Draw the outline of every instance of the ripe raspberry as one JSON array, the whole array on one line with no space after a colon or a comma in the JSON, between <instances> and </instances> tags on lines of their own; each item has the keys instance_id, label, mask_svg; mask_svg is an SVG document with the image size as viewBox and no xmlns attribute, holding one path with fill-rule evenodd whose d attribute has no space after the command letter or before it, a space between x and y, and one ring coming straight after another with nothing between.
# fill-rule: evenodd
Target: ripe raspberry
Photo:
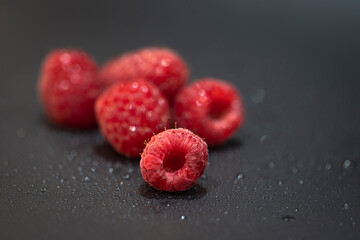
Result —
<instances>
[{"instance_id":1,"label":"ripe raspberry","mask_svg":"<svg viewBox=\"0 0 360 240\"><path fill-rule=\"evenodd\" d=\"M170 113L168 102L154 85L144 80L138 79L131 82L120 82L104 92L98 99L95 106L96 114L101 131L116 151L130 157L138 157L144 147L144 141L148 139L155 133L162 131L169 125Z\"/></svg>"},{"instance_id":2,"label":"ripe raspberry","mask_svg":"<svg viewBox=\"0 0 360 240\"><path fill-rule=\"evenodd\" d=\"M208 159L208 151L207 144L198 136L186 129L178 128L180 129L170 129L162 132L157 135L153 136L143 151L140 163L141 172L144 180L154 187L160 190L172 192L179 191L185 191L192 187L197 179L202 175L207 165Z\"/></svg>"},{"instance_id":3,"label":"ripe raspberry","mask_svg":"<svg viewBox=\"0 0 360 240\"><path fill-rule=\"evenodd\" d=\"M102 90L100 82L97 78L98 70L95 62L86 52L75 49L59 49L51 52L46 58L43 63L38 82L38 90L40 98L45 109L46 113L52 122L58 125L76 128L82 128L96 126L94 111L94 103L96 98Z\"/></svg>"},{"instance_id":4,"label":"ripe raspberry","mask_svg":"<svg viewBox=\"0 0 360 240\"><path fill-rule=\"evenodd\" d=\"M235 87L218 79L204 78L182 90L175 99L175 119L180 127L184 127L189 129L205 139L206 142L210 145L218 145L230 138L243 123L245 118L245 109L240 94L236 91Z\"/></svg>"},{"instance_id":5,"label":"ripe raspberry","mask_svg":"<svg viewBox=\"0 0 360 240\"><path fill-rule=\"evenodd\" d=\"M123 81L128 81L137 78L143 78L150 81L159 88L162 93L171 101L179 90L185 85L189 77L189 70L183 59L176 53L172 50L165 48L145 48L136 51L130 52L108 62L103 68L100 73L100 77L103 82L109 86L116 82Z\"/></svg>"}]
</instances>

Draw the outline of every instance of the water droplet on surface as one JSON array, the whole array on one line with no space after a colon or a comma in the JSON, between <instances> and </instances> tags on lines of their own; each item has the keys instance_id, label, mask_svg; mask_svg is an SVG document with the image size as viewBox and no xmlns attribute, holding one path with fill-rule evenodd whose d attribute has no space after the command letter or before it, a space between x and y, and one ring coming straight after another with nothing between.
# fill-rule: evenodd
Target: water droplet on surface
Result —
<instances>
[{"instance_id":1,"label":"water droplet on surface","mask_svg":"<svg viewBox=\"0 0 360 240\"><path fill-rule=\"evenodd\" d=\"M127 180L130 179L130 175L128 174L127 174L123 176L123 179Z\"/></svg>"},{"instance_id":2,"label":"water droplet on surface","mask_svg":"<svg viewBox=\"0 0 360 240\"><path fill-rule=\"evenodd\" d=\"M267 135L263 135L262 137L261 135L260 142L262 143L267 139Z\"/></svg>"},{"instance_id":3,"label":"water droplet on surface","mask_svg":"<svg viewBox=\"0 0 360 240\"><path fill-rule=\"evenodd\" d=\"M181 218L181 220L185 220L186 218L186 216L182 215Z\"/></svg>"},{"instance_id":4,"label":"water droplet on surface","mask_svg":"<svg viewBox=\"0 0 360 240\"><path fill-rule=\"evenodd\" d=\"M245 177L244 174L240 173L235 177L234 184L236 184Z\"/></svg>"},{"instance_id":5,"label":"water droplet on surface","mask_svg":"<svg viewBox=\"0 0 360 240\"><path fill-rule=\"evenodd\" d=\"M86 176L84 179L85 182L89 182L90 181L89 177Z\"/></svg>"},{"instance_id":6,"label":"water droplet on surface","mask_svg":"<svg viewBox=\"0 0 360 240\"><path fill-rule=\"evenodd\" d=\"M325 165L325 169L328 170L330 170L332 166L330 163L326 163Z\"/></svg>"},{"instance_id":7,"label":"water droplet on surface","mask_svg":"<svg viewBox=\"0 0 360 240\"><path fill-rule=\"evenodd\" d=\"M129 130L133 132L136 131L136 127L134 126L129 126Z\"/></svg>"},{"instance_id":8,"label":"water droplet on surface","mask_svg":"<svg viewBox=\"0 0 360 240\"><path fill-rule=\"evenodd\" d=\"M64 183L64 179L61 179L60 182L63 183Z\"/></svg>"},{"instance_id":9,"label":"water droplet on surface","mask_svg":"<svg viewBox=\"0 0 360 240\"><path fill-rule=\"evenodd\" d=\"M278 182L279 187L280 186L284 185L283 184L283 183L280 179Z\"/></svg>"},{"instance_id":10,"label":"water droplet on surface","mask_svg":"<svg viewBox=\"0 0 360 240\"><path fill-rule=\"evenodd\" d=\"M93 173L95 172L96 168L92 167L91 170Z\"/></svg>"},{"instance_id":11,"label":"water droplet on surface","mask_svg":"<svg viewBox=\"0 0 360 240\"><path fill-rule=\"evenodd\" d=\"M45 187L40 190L42 193L43 193L47 191L47 188Z\"/></svg>"},{"instance_id":12,"label":"water droplet on surface","mask_svg":"<svg viewBox=\"0 0 360 240\"><path fill-rule=\"evenodd\" d=\"M298 212L300 210L297 208L295 208L295 212Z\"/></svg>"},{"instance_id":13,"label":"water droplet on surface","mask_svg":"<svg viewBox=\"0 0 360 240\"><path fill-rule=\"evenodd\" d=\"M303 180L299 179L301 180L298 180L299 185L300 184L303 184L304 183Z\"/></svg>"},{"instance_id":14,"label":"water droplet on surface","mask_svg":"<svg viewBox=\"0 0 360 240\"><path fill-rule=\"evenodd\" d=\"M113 168L109 168L108 170L108 174L112 174L114 170Z\"/></svg>"},{"instance_id":15,"label":"water droplet on surface","mask_svg":"<svg viewBox=\"0 0 360 240\"><path fill-rule=\"evenodd\" d=\"M346 169L352 168L354 164L351 162L353 161L351 161L347 159L347 161L346 159L343 163L343 168Z\"/></svg>"},{"instance_id":16,"label":"water droplet on surface","mask_svg":"<svg viewBox=\"0 0 360 240\"><path fill-rule=\"evenodd\" d=\"M268 164L269 168L274 168L275 164L274 162L269 162Z\"/></svg>"},{"instance_id":17,"label":"water droplet on surface","mask_svg":"<svg viewBox=\"0 0 360 240\"><path fill-rule=\"evenodd\" d=\"M20 138L24 138L26 135L26 131L22 128L18 128L17 131L17 136Z\"/></svg>"},{"instance_id":18,"label":"water droplet on surface","mask_svg":"<svg viewBox=\"0 0 360 240\"><path fill-rule=\"evenodd\" d=\"M345 203L343 206L343 210L348 210L350 208L349 204Z\"/></svg>"},{"instance_id":19,"label":"water droplet on surface","mask_svg":"<svg viewBox=\"0 0 360 240\"><path fill-rule=\"evenodd\" d=\"M293 166L292 171L295 175L298 171L299 170L295 167L294 168Z\"/></svg>"},{"instance_id":20,"label":"water droplet on surface","mask_svg":"<svg viewBox=\"0 0 360 240\"><path fill-rule=\"evenodd\" d=\"M287 215L288 216L283 216L282 219L283 220L287 222L293 222L295 219L295 217Z\"/></svg>"},{"instance_id":21,"label":"water droplet on surface","mask_svg":"<svg viewBox=\"0 0 360 240\"><path fill-rule=\"evenodd\" d=\"M258 89L257 89L255 93L252 97L252 102L256 104L260 103L264 100L265 94L265 90L261 88L260 88Z\"/></svg>"}]
</instances>

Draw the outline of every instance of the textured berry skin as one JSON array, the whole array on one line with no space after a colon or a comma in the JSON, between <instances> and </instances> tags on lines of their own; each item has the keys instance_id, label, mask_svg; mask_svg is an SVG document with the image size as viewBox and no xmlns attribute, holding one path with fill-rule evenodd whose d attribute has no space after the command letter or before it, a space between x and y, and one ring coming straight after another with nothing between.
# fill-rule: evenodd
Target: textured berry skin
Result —
<instances>
[{"instance_id":1,"label":"textured berry skin","mask_svg":"<svg viewBox=\"0 0 360 240\"><path fill-rule=\"evenodd\" d=\"M59 49L51 52L46 58L43 63L38 82L38 88L39 96L48 117L52 122L58 125L74 128L82 128L91 127L96 125L94 110L94 105L96 97L102 92L102 86L98 78L98 70L95 62L85 51L74 49Z\"/></svg>"},{"instance_id":2,"label":"textured berry skin","mask_svg":"<svg viewBox=\"0 0 360 240\"><path fill-rule=\"evenodd\" d=\"M153 84L144 80L138 79L131 82L121 82L113 86L104 92L98 99L95 106L97 120L102 133L117 152L129 157L138 157L145 146L144 142L154 134L164 130L169 124L171 116L168 101Z\"/></svg>"},{"instance_id":3,"label":"textured berry skin","mask_svg":"<svg viewBox=\"0 0 360 240\"><path fill-rule=\"evenodd\" d=\"M208 162L208 148L206 143L198 136L186 129L181 128L177 129L170 129L162 132L157 135L153 136L143 151L140 164L143 179L155 188L159 190L173 192L187 190L193 186L198 178L203 174Z\"/></svg>"},{"instance_id":4,"label":"textured berry skin","mask_svg":"<svg viewBox=\"0 0 360 240\"><path fill-rule=\"evenodd\" d=\"M245 117L245 111L243 102L240 95L235 88L235 87L225 82L218 79L208 78L204 78L182 90L176 98L174 105L175 109L174 114L179 127L185 127L204 138L209 145L218 145L229 139L235 133L237 129L243 125Z\"/></svg>"},{"instance_id":5,"label":"textured berry skin","mask_svg":"<svg viewBox=\"0 0 360 240\"><path fill-rule=\"evenodd\" d=\"M185 85L189 78L189 69L183 59L176 53L172 50L165 48L146 48L131 52L130 52L110 61L104 65L100 73L101 80L108 86L120 81L122 82L131 80L135 78L143 78L148 80L158 87L163 94L171 101L179 90Z\"/></svg>"}]
</instances>

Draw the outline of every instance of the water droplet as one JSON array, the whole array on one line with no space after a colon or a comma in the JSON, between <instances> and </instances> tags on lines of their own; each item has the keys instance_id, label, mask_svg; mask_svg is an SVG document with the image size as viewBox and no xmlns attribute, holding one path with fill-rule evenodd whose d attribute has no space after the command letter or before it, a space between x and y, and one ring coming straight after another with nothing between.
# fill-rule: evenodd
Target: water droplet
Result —
<instances>
[{"instance_id":1,"label":"water droplet","mask_svg":"<svg viewBox=\"0 0 360 240\"><path fill-rule=\"evenodd\" d=\"M282 219L283 220L287 222L292 222L296 219L292 216L286 215L287 216L283 216Z\"/></svg>"},{"instance_id":2,"label":"water droplet","mask_svg":"<svg viewBox=\"0 0 360 240\"><path fill-rule=\"evenodd\" d=\"M137 131L136 130L136 126L129 126L129 130L133 132Z\"/></svg>"},{"instance_id":3,"label":"water droplet","mask_svg":"<svg viewBox=\"0 0 360 240\"><path fill-rule=\"evenodd\" d=\"M268 164L269 168L274 168L275 164L274 162L269 162Z\"/></svg>"},{"instance_id":4,"label":"water droplet","mask_svg":"<svg viewBox=\"0 0 360 240\"><path fill-rule=\"evenodd\" d=\"M201 177L201 179L202 179L206 180L207 179L207 175L203 174Z\"/></svg>"},{"instance_id":5,"label":"water droplet","mask_svg":"<svg viewBox=\"0 0 360 240\"><path fill-rule=\"evenodd\" d=\"M179 218L182 220L185 220L186 217L183 215Z\"/></svg>"},{"instance_id":6,"label":"water droplet","mask_svg":"<svg viewBox=\"0 0 360 240\"><path fill-rule=\"evenodd\" d=\"M74 176L71 177L73 178L71 179L76 180L76 177Z\"/></svg>"},{"instance_id":7,"label":"water droplet","mask_svg":"<svg viewBox=\"0 0 360 240\"><path fill-rule=\"evenodd\" d=\"M330 170L332 166L330 163L326 163L325 165L325 169L328 170Z\"/></svg>"},{"instance_id":8,"label":"water droplet","mask_svg":"<svg viewBox=\"0 0 360 240\"><path fill-rule=\"evenodd\" d=\"M113 168L109 168L108 170L108 174L112 174L114 170Z\"/></svg>"},{"instance_id":9,"label":"water droplet","mask_svg":"<svg viewBox=\"0 0 360 240\"><path fill-rule=\"evenodd\" d=\"M343 210L348 210L350 208L349 204L345 203L343 207Z\"/></svg>"},{"instance_id":10,"label":"water droplet","mask_svg":"<svg viewBox=\"0 0 360 240\"><path fill-rule=\"evenodd\" d=\"M263 135L262 137L261 135L260 142L262 143L266 140L268 136L267 135Z\"/></svg>"},{"instance_id":11,"label":"water droplet","mask_svg":"<svg viewBox=\"0 0 360 240\"><path fill-rule=\"evenodd\" d=\"M297 208L295 208L295 212L298 212L300 210Z\"/></svg>"},{"instance_id":12,"label":"water droplet","mask_svg":"<svg viewBox=\"0 0 360 240\"><path fill-rule=\"evenodd\" d=\"M61 179L60 182L63 183L64 183L64 179Z\"/></svg>"},{"instance_id":13,"label":"water droplet","mask_svg":"<svg viewBox=\"0 0 360 240\"><path fill-rule=\"evenodd\" d=\"M128 174L127 174L123 176L123 179L127 180L130 179L130 175Z\"/></svg>"},{"instance_id":14,"label":"water droplet","mask_svg":"<svg viewBox=\"0 0 360 240\"><path fill-rule=\"evenodd\" d=\"M300 184L303 184L303 180L299 179L301 180L298 180L299 185Z\"/></svg>"},{"instance_id":15,"label":"water droplet","mask_svg":"<svg viewBox=\"0 0 360 240\"><path fill-rule=\"evenodd\" d=\"M234 184L236 184L245 177L244 174L240 173L235 177Z\"/></svg>"},{"instance_id":16,"label":"water droplet","mask_svg":"<svg viewBox=\"0 0 360 240\"><path fill-rule=\"evenodd\" d=\"M283 183L280 179L278 182L279 187L280 186L284 185L283 184Z\"/></svg>"},{"instance_id":17,"label":"water droplet","mask_svg":"<svg viewBox=\"0 0 360 240\"><path fill-rule=\"evenodd\" d=\"M256 104L260 103L264 100L265 94L265 90L261 88L260 88L258 89L257 89L255 93L252 97L252 102Z\"/></svg>"},{"instance_id":18,"label":"water droplet","mask_svg":"<svg viewBox=\"0 0 360 240\"><path fill-rule=\"evenodd\" d=\"M89 177L86 176L84 179L85 182L89 182L90 181Z\"/></svg>"},{"instance_id":19,"label":"water droplet","mask_svg":"<svg viewBox=\"0 0 360 240\"><path fill-rule=\"evenodd\" d=\"M298 171L299 170L295 167L294 168L293 166L292 171L295 175Z\"/></svg>"},{"instance_id":20,"label":"water droplet","mask_svg":"<svg viewBox=\"0 0 360 240\"><path fill-rule=\"evenodd\" d=\"M47 188L45 187L40 190L42 193L43 193L47 191Z\"/></svg>"},{"instance_id":21,"label":"water droplet","mask_svg":"<svg viewBox=\"0 0 360 240\"><path fill-rule=\"evenodd\" d=\"M97 170L96 169L95 167L92 167L91 170L93 173Z\"/></svg>"},{"instance_id":22,"label":"water droplet","mask_svg":"<svg viewBox=\"0 0 360 240\"><path fill-rule=\"evenodd\" d=\"M24 138L26 135L26 131L22 128L18 128L17 131L17 136L20 138Z\"/></svg>"},{"instance_id":23,"label":"water droplet","mask_svg":"<svg viewBox=\"0 0 360 240\"><path fill-rule=\"evenodd\" d=\"M354 166L351 166L354 164L349 160L345 160L343 163L343 168L348 169Z\"/></svg>"}]
</instances>

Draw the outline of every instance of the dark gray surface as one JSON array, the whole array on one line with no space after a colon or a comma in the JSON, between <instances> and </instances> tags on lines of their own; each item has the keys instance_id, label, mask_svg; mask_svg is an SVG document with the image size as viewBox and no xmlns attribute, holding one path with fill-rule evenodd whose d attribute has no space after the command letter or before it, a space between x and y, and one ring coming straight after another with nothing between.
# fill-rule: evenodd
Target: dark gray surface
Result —
<instances>
[{"instance_id":1,"label":"dark gray surface","mask_svg":"<svg viewBox=\"0 0 360 240\"><path fill-rule=\"evenodd\" d=\"M360 239L360 177L359 173L360 149L360 2L355 1L281 1L137 1L112 3L68 1L0 1L0 239L132 239L210 239ZM245 126L224 146L210 150L210 164L198 185L188 192L180 194L159 193L148 187L141 178L137 160L128 160L118 155L106 144L97 130L74 132L58 129L48 124L37 101L35 85L41 60L48 51L55 47L68 46L82 47L91 53L100 63L125 51L149 45L164 45L174 48L182 54L192 68L192 79L207 76L219 77L232 82L242 91L247 108L247 120ZM236 181L238 174L243 174L243 178Z\"/></svg>"}]
</instances>

